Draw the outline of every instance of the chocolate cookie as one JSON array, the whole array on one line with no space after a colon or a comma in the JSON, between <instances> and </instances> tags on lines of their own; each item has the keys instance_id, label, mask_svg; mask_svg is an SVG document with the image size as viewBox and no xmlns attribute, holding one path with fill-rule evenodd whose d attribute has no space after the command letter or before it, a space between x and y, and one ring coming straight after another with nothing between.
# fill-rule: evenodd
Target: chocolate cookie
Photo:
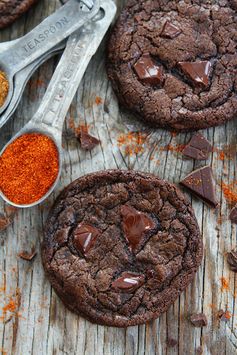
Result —
<instances>
[{"instance_id":1,"label":"chocolate cookie","mask_svg":"<svg viewBox=\"0 0 237 355\"><path fill-rule=\"evenodd\" d=\"M0 29L4 28L12 23L24 13L29 10L29 9L32 5L38 1L39 0L1 0L0 3Z\"/></svg>"},{"instance_id":2,"label":"chocolate cookie","mask_svg":"<svg viewBox=\"0 0 237 355\"><path fill-rule=\"evenodd\" d=\"M75 181L64 190L57 200L47 220L42 248L42 257L45 270L56 292L68 308L94 322L101 324L120 327L142 324L161 315L176 299L192 280L202 259L202 242L194 213L188 201L177 187L152 175L129 171L110 170L87 175Z\"/></svg>"},{"instance_id":3,"label":"chocolate cookie","mask_svg":"<svg viewBox=\"0 0 237 355\"><path fill-rule=\"evenodd\" d=\"M128 0L127 5L123 11L113 31L109 42L107 68L109 77L120 102L125 108L129 109L142 118L153 127L161 127L178 131L191 131L218 125L237 117L237 0L196 1L134 0Z\"/></svg>"}]
</instances>

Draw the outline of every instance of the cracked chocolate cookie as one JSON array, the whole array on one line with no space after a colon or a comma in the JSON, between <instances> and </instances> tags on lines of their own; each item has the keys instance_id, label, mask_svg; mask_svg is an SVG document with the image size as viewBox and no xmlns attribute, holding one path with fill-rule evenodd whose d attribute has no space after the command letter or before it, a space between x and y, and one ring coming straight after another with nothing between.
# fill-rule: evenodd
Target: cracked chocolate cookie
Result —
<instances>
[{"instance_id":1,"label":"cracked chocolate cookie","mask_svg":"<svg viewBox=\"0 0 237 355\"><path fill-rule=\"evenodd\" d=\"M188 131L201 129L222 124L229 120L237 117L237 1L219 0L214 1L204 0L169 1L163 0L129 0L112 32L108 47L107 72L119 101L124 107L132 111L153 127L161 127L178 131Z\"/></svg>"},{"instance_id":2,"label":"cracked chocolate cookie","mask_svg":"<svg viewBox=\"0 0 237 355\"><path fill-rule=\"evenodd\" d=\"M29 9L32 5L38 1L39 0L0 0L0 29L4 28L12 23L24 13L29 10Z\"/></svg>"},{"instance_id":3,"label":"cracked chocolate cookie","mask_svg":"<svg viewBox=\"0 0 237 355\"><path fill-rule=\"evenodd\" d=\"M177 187L152 175L138 172L110 170L84 176L71 184L62 192L51 211L46 224L42 249L42 257L45 270L54 289L68 308L95 323L120 327L142 324L159 316L171 305L192 280L202 259L202 242L194 213L189 202Z\"/></svg>"}]
</instances>

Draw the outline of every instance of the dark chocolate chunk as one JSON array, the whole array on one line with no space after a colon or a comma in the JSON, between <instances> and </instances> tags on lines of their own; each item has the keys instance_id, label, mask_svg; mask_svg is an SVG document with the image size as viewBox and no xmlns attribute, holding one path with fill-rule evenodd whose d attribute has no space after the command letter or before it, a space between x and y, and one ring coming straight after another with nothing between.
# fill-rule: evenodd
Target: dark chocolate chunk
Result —
<instances>
[{"instance_id":1,"label":"dark chocolate chunk","mask_svg":"<svg viewBox=\"0 0 237 355\"><path fill-rule=\"evenodd\" d=\"M145 279L144 275L141 275L128 272L123 272L119 278L114 281L113 280L112 287L115 289L119 289L120 291L127 292L132 292L136 290L138 288L144 283Z\"/></svg>"},{"instance_id":2,"label":"dark chocolate chunk","mask_svg":"<svg viewBox=\"0 0 237 355\"><path fill-rule=\"evenodd\" d=\"M80 251L83 255L86 255L94 245L96 241L97 238L101 233L98 229L88 224L82 223L81 222L76 228L73 233L73 242L76 249Z\"/></svg>"},{"instance_id":3,"label":"dark chocolate chunk","mask_svg":"<svg viewBox=\"0 0 237 355\"><path fill-rule=\"evenodd\" d=\"M218 204L215 193L213 173L211 167L207 166L202 168L201 168L194 171L190 174L182 181L181 180L180 184L187 188L196 195L211 206L215 208L219 205Z\"/></svg>"},{"instance_id":4,"label":"dark chocolate chunk","mask_svg":"<svg viewBox=\"0 0 237 355\"><path fill-rule=\"evenodd\" d=\"M235 272L237 272L237 252L232 250L232 251L227 254L227 261L229 265L231 270Z\"/></svg>"},{"instance_id":5,"label":"dark chocolate chunk","mask_svg":"<svg viewBox=\"0 0 237 355\"><path fill-rule=\"evenodd\" d=\"M212 146L209 141L207 141L205 137L198 133L194 134L196 135L193 135L190 141L184 149L182 153L186 156L197 160L207 160L212 150Z\"/></svg>"},{"instance_id":6,"label":"dark chocolate chunk","mask_svg":"<svg viewBox=\"0 0 237 355\"><path fill-rule=\"evenodd\" d=\"M172 338L168 338L167 341L167 347L174 347L178 344L177 340L176 340Z\"/></svg>"},{"instance_id":7,"label":"dark chocolate chunk","mask_svg":"<svg viewBox=\"0 0 237 355\"><path fill-rule=\"evenodd\" d=\"M161 36L167 38L172 39L178 36L182 31L177 27L171 23L172 22L167 21L164 26L162 31Z\"/></svg>"},{"instance_id":8,"label":"dark chocolate chunk","mask_svg":"<svg viewBox=\"0 0 237 355\"><path fill-rule=\"evenodd\" d=\"M237 204L231 211L230 215L230 219L232 223L237 224Z\"/></svg>"},{"instance_id":9,"label":"dark chocolate chunk","mask_svg":"<svg viewBox=\"0 0 237 355\"><path fill-rule=\"evenodd\" d=\"M33 247L30 252L24 251L21 252L17 255L22 259L28 261L30 261L34 259L34 258L37 254L37 253L34 247Z\"/></svg>"},{"instance_id":10,"label":"dark chocolate chunk","mask_svg":"<svg viewBox=\"0 0 237 355\"><path fill-rule=\"evenodd\" d=\"M212 66L211 62L207 61L201 61L199 62L180 62L178 63L180 67L183 72L188 78L192 80L192 82L196 85L201 85L205 87L209 86L209 77L211 72Z\"/></svg>"},{"instance_id":11,"label":"dark chocolate chunk","mask_svg":"<svg viewBox=\"0 0 237 355\"><path fill-rule=\"evenodd\" d=\"M133 208L133 207L125 205L121 207L122 221L123 230L126 238L129 244L130 248L134 251L140 243L142 238L143 236L144 238L144 233L148 232L154 229L155 229L156 225L154 221L144 213L140 212Z\"/></svg>"},{"instance_id":12,"label":"dark chocolate chunk","mask_svg":"<svg viewBox=\"0 0 237 355\"><path fill-rule=\"evenodd\" d=\"M163 68L158 66L153 60L149 54L145 54L138 60L134 66L135 71L139 78L139 79L145 83L153 85L161 85L164 80L164 75Z\"/></svg>"},{"instance_id":13,"label":"dark chocolate chunk","mask_svg":"<svg viewBox=\"0 0 237 355\"><path fill-rule=\"evenodd\" d=\"M205 315L206 314L200 313L198 314L192 314L190 318L191 323L196 327L202 327L207 326L207 319Z\"/></svg>"},{"instance_id":14,"label":"dark chocolate chunk","mask_svg":"<svg viewBox=\"0 0 237 355\"><path fill-rule=\"evenodd\" d=\"M100 140L92 136L83 130L80 132L79 139L81 146L81 148L85 150L91 150L95 148L96 146L100 144Z\"/></svg>"}]
</instances>

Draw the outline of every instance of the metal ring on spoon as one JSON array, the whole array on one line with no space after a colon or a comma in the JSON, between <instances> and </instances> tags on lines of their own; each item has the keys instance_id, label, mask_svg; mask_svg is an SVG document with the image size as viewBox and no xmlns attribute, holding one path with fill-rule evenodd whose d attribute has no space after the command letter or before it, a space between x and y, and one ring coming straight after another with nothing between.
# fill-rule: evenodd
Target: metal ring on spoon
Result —
<instances>
[{"instance_id":1,"label":"metal ring on spoon","mask_svg":"<svg viewBox=\"0 0 237 355\"><path fill-rule=\"evenodd\" d=\"M36 27L30 32L24 36L15 44L5 51L0 53L0 70L6 74L9 84L9 89L7 97L4 103L0 108L0 114L6 109L9 104L14 92L14 76L20 71L39 58L64 39L68 37L96 15L99 10L99 0L69 0L66 4L59 9L53 14L45 19L41 24Z\"/></svg>"},{"instance_id":2,"label":"metal ring on spoon","mask_svg":"<svg viewBox=\"0 0 237 355\"><path fill-rule=\"evenodd\" d=\"M104 36L113 20L116 13L116 6L112 0L103 0L101 7L103 11L102 16L98 16L98 20L93 20L85 26L80 32L70 36L67 46L61 59L58 65L40 106L38 110L34 116L21 131L12 138L9 143L5 146L0 154L0 157L11 143L21 136L28 133L39 133L47 136L52 139L58 149L59 157L59 169L57 178L53 185L45 195L40 199L32 204L24 205L19 205L12 202L0 191L0 196L8 203L16 207L26 208L35 206L41 203L52 193L56 186L61 175L62 165L62 131L64 120L71 103L88 65L92 57L96 52ZM68 78L69 67L70 69L70 78ZM53 106L57 101L57 107ZM68 75L65 77L65 72Z\"/></svg>"}]
</instances>

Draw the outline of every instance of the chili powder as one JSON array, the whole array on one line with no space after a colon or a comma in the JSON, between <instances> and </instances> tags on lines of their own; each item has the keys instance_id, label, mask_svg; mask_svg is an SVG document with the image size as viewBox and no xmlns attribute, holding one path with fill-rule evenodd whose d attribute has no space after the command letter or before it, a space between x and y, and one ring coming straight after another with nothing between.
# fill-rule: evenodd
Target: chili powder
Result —
<instances>
[{"instance_id":1,"label":"chili powder","mask_svg":"<svg viewBox=\"0 0 237 355\"><path fill-rule=\"evenodd\" d=\"M9 83L5 73L1 71L0 72L0 107L3 106L8 95L9 89Z\"/></svg>"},{"instance_id":2,"label":"chili powder","mask_svg":"<svg viewBox=\"0 0 237 355\"><path fill-rule=\"evenodd\" d=\"M49 190L57 178L59 170L59 159L58 150L54 142L48 136L38 133L28 133L22 135L10 144L5 150L0 158L0 188L4 195L12 202L19 205L24 205L31 204L41 199Z\"/></svg>"}]
</instances>

